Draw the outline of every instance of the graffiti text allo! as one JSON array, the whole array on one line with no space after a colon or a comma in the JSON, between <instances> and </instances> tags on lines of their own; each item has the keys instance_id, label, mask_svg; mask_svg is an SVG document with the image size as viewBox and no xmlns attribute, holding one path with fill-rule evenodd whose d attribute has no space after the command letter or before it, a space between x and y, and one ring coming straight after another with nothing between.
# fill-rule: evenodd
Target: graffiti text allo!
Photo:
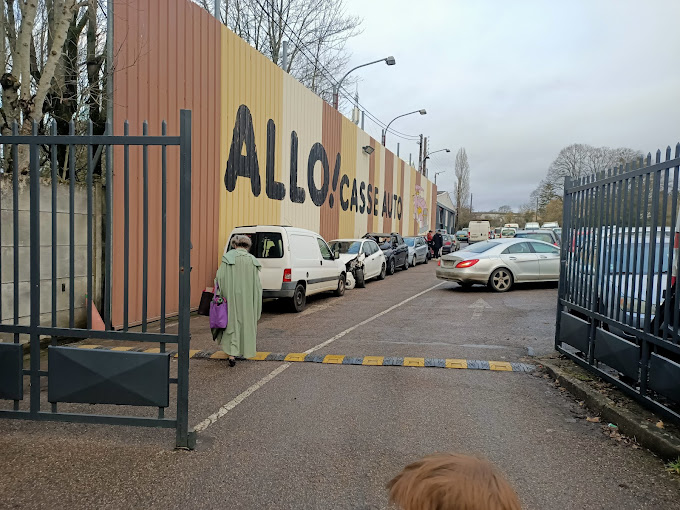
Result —
<instances>
[{"instance_id":1,"label":"graffiti text allo!","mask_svg":"<svg viewBox=\"0 0 680 510\"><path fill-rule=\"evenodd\" d=\"M303 204L309 198L318 208L327 202L332 209L337 199L342 210L361 214L401 219L403 211L403 197L391 192L381 190L371 183L352 179L346 174L341 174L341 155L336 153L332 173L328 154L323 144L317 142L310 147L307 159L306 178L300 176L298 163L299 143L297 132L292 131L290 137L290 179L288 183L275 181L276 127L273 119L267 121L267 135L265 179L265 194L269 199L281 201L288 197L292 203ZM262 188L261 177L252 116L247 105L241 105L238 109L233 130L224 180L227 192L233 192L236 188L239 177L249 180L252 194L257 197L261 194ZM321 177L317 183L314 171L317 165L321 166ZM306 181L306 189L298 184Z\"/></svg>"}]
</instances>

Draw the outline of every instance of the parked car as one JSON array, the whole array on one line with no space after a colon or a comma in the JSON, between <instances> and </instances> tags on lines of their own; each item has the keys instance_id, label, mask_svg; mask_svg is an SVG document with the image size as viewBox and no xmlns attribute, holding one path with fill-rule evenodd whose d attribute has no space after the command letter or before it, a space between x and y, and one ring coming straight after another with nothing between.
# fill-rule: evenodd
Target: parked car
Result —
<instances>
[{"instance_id":1,"label":"parked car","mask_svg":"<svg viewBox=\"0 0 680 510\"><path fill-rule=\"evenodd\" d=\"M292 311L299 312L305 309L307 296L333 290L338 297L344 295L345 289L346 268L344 263L336 258L323 238L318 234L309 230L291 227L267 225L236 227L231 233L224 253L230 249L231 239L236 234L248 236L252 242L251 253L261 263L260 277L263 289L263 298L283 298L289 300Z\"/></svg>"},{"instance_id":2,"label":"parked car","mask_svg":"<svg viewBox=\"0 0 680 510\"><path fill-rule=\"evenodd\" d=\"M395 273L397 267L407 270L409 266L408 253L408 247L401 236L396 233L367 233L364 238L372 239L376 242L383 252L385 256L387 265L387 274L392 275Z\"/></svg>"},{"instance_id":3,"label":"parked car","mask_svg":"<svg viewBox=\"0 0 680 510\"><path fill-rule=\"evenodd\" d=\"M539 229L540 227L539 223L535 222L527 222L525 225L524 231L525 230L532 230Z\"/></svg>"},{"instance_id":4,"label":"parked car","mask_svg":"<svg viewBox=\"0 0 680 510\"><path fill-rule=\"evenodd\" d=\"M552 229L559 228L559 224L556 222L546 222L540 227L543 229Z\"/></svg>"},{"instance_id":5,"label":"parked car","mask_svg":"<svg viewBox=\"0 0 680 510\"><path fill-rule=\"evenodd\" d=\"M492 230L493 236L493 238L500 238L501 236L501 232L503 227L496 227Z\"/></svg>"},{"instance_id":6,"label":"parked car","mask_svg":"<svg viewBox=\"0 0 680 510\"><path fill-rule=\"evenodd\" d=\"M375 241L368 239L338 239L330 242L330 248L335 258L345 263L348 283L347 287L351 288L355 285L360 288L365 287L365 282L370 279L375 278L381 280L385 278L387 267L385 256ZM353 281L354 282L350 282L350 274Z\"/></svg>"},{"instance_id":7,"label":"parked car","mask_svg":"<svg viewBox=\"0 0 680 510\"><path fill-rule=\"evenodd\" d=\"M517 230L518 229L508 227L504 227L503 229L502 227L500 238L511 238L515 237Z\"/></svg>"},{"instance_id":8,"label":"parked car","mask_svg":"<svg viewBox=\"0 0 680 510\"><path fill-rule=\"evenodd\" d=\"M519 224L515 223L507 223L503 226L506 228L515 228L513 229L518 230L520 229Z\"/></svg>"},{"instance_id":9,"label":"parked car","mask_svg":"<svg viewBox=\"0 0 680 510\"><path fill-rule=\"evenodd\" d=\"M460 250L460 244L455 235L447 234L443 236L442 255L454 252Z\"/></svg>"},{"instance_id":10,"label":"parked car","mask_svg":"<svg viewBox=\"0 0 680 510\"><path fill-rule=\"evenodd\" d=\"M471 221L469 225L468 240L470 244L474 243L488 240L490 236L491 229L489 221Z\"/></svg>"},{"instance_id":11,"label":"parked car","mask_svg":"<svg viewBox=\"0 0 680 510\"><path fill-rule=\"evenodd\" d=\"M556 234L550 229L537 229L535 230L521 230L516 232L514 237L519 238L526 238L538 240L550 243L556 246L560 246L560 240Z\"/></svg>"},{"instance_id":12,"label":"parked car","mask_svg":"<svg viewBox=\"0 0 680 510\"><path fill-rule=\"evenodd\" d=\"M467 242L467 231L463 230L460 230L456 232L455 236L458 241L463 242Z\"/></svg>"},{"instance_id":13,"label":"parked car","mask_svg":"<svg viewBox=\"0 0 680 510\"><path fill-rule=\"evenodd\" d=\"M427 242L422 236L414 236L412 237L405 237L404 240L408 247L409 253L408 258L410 266L414 266L419 263L426 263L430 260L428 255L429 249Z\"/></svg>"},{"instance_id":14,"label":"parked car","mask_svg":"<svg viewBox=\"0 0 680 510\"><path fill-rule=\"evenodd\" d=\"M560 260L559 248L544 242L521 238L481 242L455 253L443 256L435 273L439 279L457 282L465 288L475 284L485 285L497 292L504 292L510 290L516 282L559 281Z\"/></svg>"}]
</instances>

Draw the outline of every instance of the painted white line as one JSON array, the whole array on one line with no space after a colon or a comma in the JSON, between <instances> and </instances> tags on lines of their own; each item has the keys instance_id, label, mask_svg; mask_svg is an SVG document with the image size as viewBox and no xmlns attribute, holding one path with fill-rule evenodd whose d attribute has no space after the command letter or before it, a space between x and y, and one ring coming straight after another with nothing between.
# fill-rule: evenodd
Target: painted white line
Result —
<instances>
[{"instance_id":1,"label":"painted white line","mask_svg":"<svg viewBox=\"0 0 680 510\"><path fill-rule=\"evenodd\" d=\"M444 284L446 282L442 282L415 295L359 323L349 328L329 339L303 352L309 354L314 352L327 346L351 332L360 327L373 321L378 318L411 301L427 293Z\"/></svg>"},{"instance_id":2,"label":"painted white line","mask_svg":"<svg viewBox=\"0 0 680 510\"><path fill-rule=\"evenodd\" d=\"M274 378L291 366L291 363L285 363L277 368L266 376L261 379L222 407L215 413L211 415L194 427L195 432L199 432L204 430L237 406L253 393L269 382Z\"/></svg>"},{"instance_id":3,"label":"painted white line","mask_svg":"<svg viewBox=\"0 0 680 510\"><path fill-rule=\"evenodd\" d=\"M291 363L284 363L223 406L217 411L195 426L194 429L197 433L203 431L233 409L256 391L269 382L284 371L291 366ZM323 348L358 328L373 321L378 318L444 284L446 282L442 282L403 301L349 328L329 339L305 351L305 354L309 354Z\"/></svg>"}]
</instances>

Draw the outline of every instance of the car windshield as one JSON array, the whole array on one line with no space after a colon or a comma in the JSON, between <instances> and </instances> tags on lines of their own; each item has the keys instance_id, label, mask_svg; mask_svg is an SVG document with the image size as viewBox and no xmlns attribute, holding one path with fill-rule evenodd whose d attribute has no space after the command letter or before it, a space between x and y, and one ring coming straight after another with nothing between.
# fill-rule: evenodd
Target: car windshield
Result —
<instances>
[{"instance_id":1,"label":"car windshield","mask_svg":"<svg viewBox=\"0 0 680 510\"><path fill-rule=\"evenodd\" d=\"M358 241L336 241L331 244L331 251L336 254L358 254L360 251L362 243Z\"/></svg>"},{"instance_id":2,"label":"car windshield","mask_svg":"<svg viewBox=\"0 0 680 510\"><path fill-rule=\"evenodd\" d=\"M500 244L496 242L480 242L482 243L477 243L469 246L464 249L464 251L476 253L482 253L487 251L494 247Z\"/></svg>"},{"instance_id":3,"label":"car windshield","mask_svg":"<svg viewBox=\"0 0 680 510\"><path fill-rule=\"evenodd\" d=\"M550 243L554 243L554 239L551 235L547 233L535 232L530 232L526 233L519 233L514 237L521 238L526 238L538 240Z\"/></svg>"},{"instance_id":4,"label":"car windshield","mask_svg":"<svg viewBox=\"0 0 680 510\"><path fill-rule=\"evenodd\" d=\"M649 270L650 256L652 251L649 245L650 240L646 238L645 242L644 251L640 240L636 250L635 244L623 243L617 247L612 246L611 253L608 248L605 254L605 258L609 263L610 272L623 274L635 273L639 275L647 275ZM657 273L659 265L659 257L662 256L662 273L668 273L668 243L664 243L663 253L658 239L655 247L652 273Z\"/></svg>"},{"instance_id":5,"label":"car windshield","mask_svg":"<svg viewBox=\"0 0 680 510\"><path fill-rule=\"evenodd\" d=\"M414 238L404 238L405 243L409 246L414 248L416 239Z\"/></svg>"}]
</instances>

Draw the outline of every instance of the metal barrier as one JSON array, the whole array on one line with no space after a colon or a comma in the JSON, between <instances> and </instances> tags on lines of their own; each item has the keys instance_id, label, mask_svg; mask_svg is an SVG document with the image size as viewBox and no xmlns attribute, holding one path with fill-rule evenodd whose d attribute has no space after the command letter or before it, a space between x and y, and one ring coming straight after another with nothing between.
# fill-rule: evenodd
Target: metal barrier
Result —
<instances>
[{"instance_id":1,"label":"metal barrier","mask_svg":"<svg viewBox=\"0 0 680 510\"><path fill-rule=\"evenodd\" d=\"M609 382L614 384L641 402L675 419L680 419L680 382L679 307L675 297L679 238L678 215L680 148L678 144L673 158L669 147L662 163L660 150L653 165L651 154L644 159L576 180L566 178L565 185L560 277L555 340L557 350Z\"/></svg>"},{"instance_id":2,"label":"metal barrier","mask_svg":"<svg viewBox=\"0 0 680 510\"><path fill-rule=\"evenodd\" d=\"M0 255L0 271L11 257L13 269L12 299L13 319L0 321L0 333L13 334L14 343L0 343L0 400L13 400L11 408L0 408L0 418L130 425L176 429L177 447L192 448L196 438L188 426L188 409L191 217L191 111L181 110L179 136L167 136L164 122L161 136L148 136L148 125L144 123L142 136L130 136L127 122L122 136L114 136L109 123L104 135L93 135L91 122L87 135L76 135L73 122L68 135L57 135L55 125L49 135L38 135L38 126L34 122L31 135L19 135L15 124L12 135L0 137L6 156L12 159L12 227L13 257ZM161 150L160 185L155 193L161 193L162 212L161 259L152 261L154 270L160 267L160 288L150 290L159 296L161 307L159 332L147 331L149 207L149 150ZM87 196L87 272L86 324L76 325L75 266L74 188L77 177L76 160L84 148L87 155L85 181ZM180 256L168 266L179 271L177 332L167 332L165 319L167 254L167 235L165 223L168 212L167 182L169 178L178 191L179 207L172 201L169 209L180 217L177 245L170 248ZM103 204L105 208L102 299L103 328L93 327L93 275L98 273L93 261L97 257L93 219L95 206L93 177L97 165L101 165L105 190ZM130 215L143 223L143 254L134 253L135 260L142 260L143 312L141 328L132 327L127 320L130 255ZM68 323L59 325L57 319L57 209L68 210L68 283L63 283L62 292L69 285ZM19 232L20 214L27 210L30 221L29 266L30 324L22 324L19 318L21 295L19 267L22 263ZM109 351L80 349L59 345L58 338L93 339L158 343L157 352L130 352L128 346ZM41 230L47 226L41 216L41 179L49 172L51 179L51 248L49 261L41 260ZM116 146L124 153L123 178L124 211L114 210L112 156ZM132 407L119 408L122 414L99 414L80 412L79 404L133 406L152 406L158 409L158 417L135 413ZM112 327L112 281L123 280L125 322L119 331ZM124 247L116 246L117 256L124 256L124 274L113 274L113 218L123 223ZM69 185L68 204L57 192L59 177L57 152L66 150L67 171ZM51 311L45 314L41 301L41 268L51 264ZM22 161L27 162L30 204L20 203L18 190L24 179ZM30 367L24 370L20 335L28 335L30 339ZM176 384L176 417L165 417L165 409L170 406L170 384ZM46 368L41 366L40 337L51 337ZM166 344L177 344L177 377L171 377L171 353L166 350ZM130 184L137 185L143 183L142 203L130 203ZM168 167L167 150L179 148L178 164ZM130 148L140 153L141 169L130 166ZM30 379L29 405L24 405L24 376ZM41 402L41 378L47 378L47 402Z\"/></svg>"}]
</instances>

